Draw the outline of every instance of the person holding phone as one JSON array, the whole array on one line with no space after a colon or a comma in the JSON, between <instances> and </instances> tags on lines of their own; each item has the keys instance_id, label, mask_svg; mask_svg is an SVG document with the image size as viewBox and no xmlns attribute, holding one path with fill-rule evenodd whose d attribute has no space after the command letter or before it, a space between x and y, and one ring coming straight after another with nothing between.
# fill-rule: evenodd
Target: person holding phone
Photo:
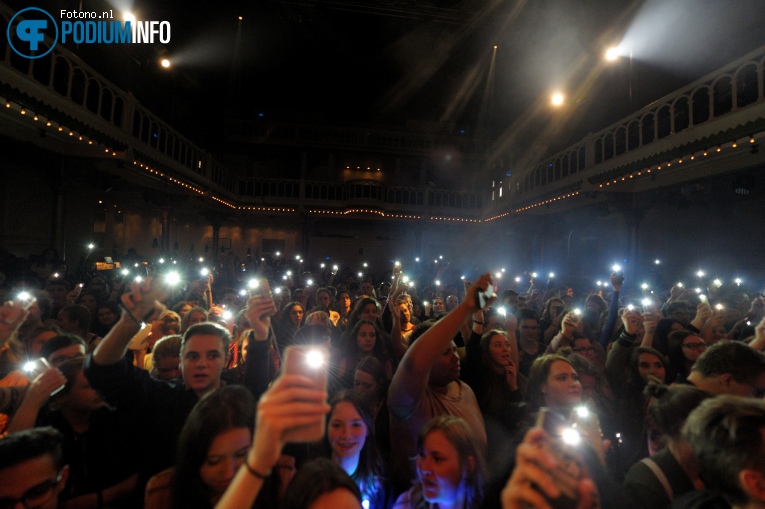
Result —
<instances>
[{"instance_id":1,"label":"person holding phone","mask_svg":"<svg viewBox=\"0 0 765 509\"><path fill-rule=\"evenodd\" d=\"M140 416L142 429L152 429L143 443L142 481L171 465L176 445L165 437L178 436L188 414L201 396L221 386L221 374L226 364L230 335L226 328L207 322L192 326L184 333L181 348L181 384L171 385L151 377L149 373L128 363L125 357L131 338L140 331L142 321L148 322L165 311L162 301L168 294L170 289L156 280L148 278L142 282L133 284L130 291L122 296L123 311L120 319L85 362L85 374L92 384L112 405L129 407L132 414ZM275 310L271 297L257 296L249 299L247 316L253 329L253 338L249 348L269 348L270 317ZM257 374L268 376L270 356L261 354L253 357L262 360L263 366L256 362L246 363L256 374L254 379L259 380ZM251 386L254 393L261 390ZM245 372L245 381L250 380Z\"/></svg>"},{"instance_id":2,"label":"person holding phone","mask_svg":"<svg viewBox=\"0 0 765 509\"><path fill-rule=\"evenodd\" d=\"M318 385L314 377L285 370L274 382L258 401L254 435L245 459L226 490L216 505L216 509L240 509L244 507L251 507L264 485L271 475L285 444L292 442L315 441L321 439L324 433L324 420L331 407L326 403L327 397L326 387Z\"/></svg>"},{"instance_id":3,"label":"person holding phone","mask_svg":"<svg viewBox=\"0 0 765 509\"><path fill-rule=\"evenodd\" d=\"M391 471L393 476L394 492L400 492L407 489L414 474L410 460L416 453L417 438L423 426L433 417L446 414L455 415L465 419L481 445L481 452L485 452L487 443L485 426L477 400L471 388L460 380L460 361L453 338L469 315L479 309L478 293L487 291L493 283L488 273L481 276L469 289L464 300L459 306L431 325L420 327L412 337L409 347L392 379L388 399L391 416L391 440L397 445L391 452ZM486 306L491 305L492 299L485 301Z\"/></svg>"}]
</instances>

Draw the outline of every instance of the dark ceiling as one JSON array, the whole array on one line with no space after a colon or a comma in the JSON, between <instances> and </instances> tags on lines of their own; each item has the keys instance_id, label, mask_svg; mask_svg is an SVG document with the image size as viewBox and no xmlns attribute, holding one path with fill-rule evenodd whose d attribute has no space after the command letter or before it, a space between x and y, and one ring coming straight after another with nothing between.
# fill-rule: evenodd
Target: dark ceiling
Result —
<instances>
[{"instance_id":1,"label":"dark ceiling","mask_svg":"<svg viewBox=\"0 0 765 509\"><path fill-rule=\"evenodd\" d=\"M760 0L508 0L424 1L382 0L207 1L193 0L136 1L131 8L141 20L170 20L173 38L168 45L68 46L76 54L203 146L218 151L227 149L223 126L225 118L262 116L267 119L407 127L438 122L455 132L496 140L520 119L524 120L509 147L524 146L550 122L561 122L558 138L550 142L550 149L564 146L765 43L765 11ZM46 9L119 10L130 0L43 0L35 4ZM627 58L605 66L601 57L607 45L619 42L626 33L635 49L631 69ZM547 98L556 88L570 94L579 89L565 117L548 107ZM167 56L175 63L169 71L159 68L159 56ZM28 0L7 1L16 10L29 5Z\"/></svg>"}]
</instances>

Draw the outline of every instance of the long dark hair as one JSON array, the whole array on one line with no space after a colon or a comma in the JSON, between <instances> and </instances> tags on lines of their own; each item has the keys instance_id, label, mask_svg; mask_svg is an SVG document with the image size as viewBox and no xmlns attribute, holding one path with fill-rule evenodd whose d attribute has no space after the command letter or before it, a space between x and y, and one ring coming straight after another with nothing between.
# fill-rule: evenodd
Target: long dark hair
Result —
<instances>
[{"instance_id":1,"label":"long dark hair","mask_svg":"<svg viewBox=\"0 0 765 509\"><path fill-rule=\"evenodd\" d=\"M282 309L280 320L280 325L287 327L291 330L296 326L291 322L290 312L294 307L299 306L303 311L303 316L301 321L296 328L299 329L305 325L305 320L306 316L305 307L299 302L295 301L291 301L286 304Z\"/></svg>"},{"instance_id":2,"label":"long dark hair","mask_svg":"<svg viewBox=\"0 0 765 509\"><path fill-rule=\"evenodd\" d=\"M345 357L354 358L358 357L360 353L358 346L357 339L360 329L364 325L369 325L374 328L376 336L375 344L371 354L379 360L384 363L390 359L390 355L386 347L384 338L382 332L375 322L363 319L358 321L352 329L345 335L345 340L341 345L341 358Z\"/></svg>"},{"instance_id":3,"label":"long dark hair","mask_svg":"<svg viewBox=\"0 0 765 509\"><path fill-rule=\"evenodd\" d=\"M358 322L360 318L359 317L365 307L369 304L374 304L379 314L380 305L376 299L369 297L364 297L359 299L354 303L348 319L347 328L354 328ZM378 315L378 317L376 321L380 320Z\"/></svg>"},{"instance_id":4,"label":"long dark hair","mask_svg":"<svg viewBox=\"0 0 765 509\"><path fill-rule=\"evenodd\" d=\"M209 493L200 476L199 471L207 456L210 447L215 437L232 428L248 428L252 434L254 423L256 402L250 392L244 386L232 385L217 389L203 396L196 404L187 418L179 437L173 481L173 509L198 508L211 508Z\"/></svg>"},{"instance_id":5,"label":"long dark hair","mask_svg":"<svg viewBox=\"0 0 765 509\"><path fill-rule=\"evenodd\" d=\"M307 463L298 470L290 484L281 505L282 509L307 509L320 495L339 489L348 489L361 505L361 495L356 484L339 465L326 458L317 458Z\"/></svg>"},{"instance_id":6,"label":"long dark hair","mask_svg":"<svg viewBox=\"0 0 765 509\"><path fill-rule=\"evenodd\" d=\"M331 401L331 409L327 417L328 421L327 431L331 423L331 417L337 405L344 402L350 403L361 417L367 428L367 436L360 452L358 465L356 470L351 476L358 486L363 498L370 500L374 499L376 494L383 489L382 481L384 474L384 470L380 455L376 447L374 427L375 422L371 411L365 397L357 391L345 389L339 392Z\"/></svg>"}]
</instances>

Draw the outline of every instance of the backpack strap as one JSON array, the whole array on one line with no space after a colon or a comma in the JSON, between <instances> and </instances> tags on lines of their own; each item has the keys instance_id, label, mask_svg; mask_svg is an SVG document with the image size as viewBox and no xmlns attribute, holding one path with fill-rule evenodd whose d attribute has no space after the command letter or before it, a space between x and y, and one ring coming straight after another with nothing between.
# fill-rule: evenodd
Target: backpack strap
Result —
<instances>
[{"instance_id":1,"label":"backpack strap","mask_svg":"<svg viewBox=\"0 0 765 509\"><path fill-rule=\"evenodd\" d=\"M655 461L650 458L644 458L640 461L644 464L651 470L663 487L670 501L674 499L673 491L671 486L666 476L659 466Z\"/></svg>"}]
</instances>

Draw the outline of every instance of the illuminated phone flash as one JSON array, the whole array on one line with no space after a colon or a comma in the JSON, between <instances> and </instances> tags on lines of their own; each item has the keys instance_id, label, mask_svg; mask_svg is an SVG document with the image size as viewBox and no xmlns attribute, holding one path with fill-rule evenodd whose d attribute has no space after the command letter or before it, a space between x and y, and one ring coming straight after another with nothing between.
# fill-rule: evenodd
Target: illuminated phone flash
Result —
<instances>
[{"instance_id":1,"label":"illuminated phone flash","mask_svg":"<svg viewBox=\"0 0 765 509\"><path fill-rule=\"evenodd\" d=\"M141 283L143 280L143 278L139 275L134 278L134 281L137 283Z\"/></svg>"},{"instance_id":2,"label":"illuminated phone flash","mask_svg":"<svg viewBox=\"0 0 765 509\"><path fill-rule=\"evenodd\" d=\"M252 279L248 282L248 286L250 289L254 289L258 287L259 285L259 281L256 279Z\"/></svg>"},{"instance_id":3,"label":"illuminated phone flash","mask_svg":"<svg viewBox=\"0 0 765 509\"><path fill-rule=\"evenodd\" d=\"M414 287L415 285L416 284L412 281L411 280L408 284L409 287Z\"/></svg>"},{"instance_id":4,"label":"illuminated phone flash","mask_svg":"<svg viewBox=\"0 0 765 509\"><path fill-rule=\"evenodd\" d=\"M28 373L31 372L35 369L36 365L36 361L30 361L26 363L25 363L22 370Z\"/></svg>"},{"instance_id":5,"label":"illuminated phone flash","mask_svg":"<svg viewBox=\"0 0 765 509\"><path fill-rule=\"evenodd\" d=\"M181 280L180 276L178 272L171 272L166 275L166 282L170 285L175 285L179 284Z\"/></svg>"},{"instance_id":6,"label":"illuminated phone flash","mask_svg":"<svg viewBox=\"0 0 765 509\"><path fill-rule=\"evenodd\" d=\"M683 284L682 282L678 282L676 286L679 288L683 288Z\"/></svg>"},{"instance_id":7,"label":"illuminated phone flash","mask_svg":"<svg viewBox=\"0 0 765 509\"><path fill-rule=\"evenodd\" d=\"M338 270L338 266L337 265L333 265L333 270L336 271Z\"/></svg>"},{"instance_id":8,"label":"illuminated phone flash","mask_svg":"<svg viewBox=\"0 0 765 509\"><path fill-rule=\"evenodd\" d=\"M325 264L323 263L321 263L320 266L320 268L323 268L321 269L325 268Z\"/></svg>"},{"instance_id":9,"label":"illuminated phone flash","mask_svg":"<svg viewBox=\"0 0 765 509\"><path fill-rule=\"evenodd\" d=\"M306 353L306 361L308 365L312 368L320 368L324 362L324 358L320 351L312 350Z\"/></svg>"},{"instance_id":10,"label":"illuminated phone flash","mask_svg":"<svg viewBox=\"0 0 765 509\"><path fill-rule=\"evenodd\" d=\"M231 311L227 310L223 312L222 317L225 320L229 320L233 318L233 314Z\"/></svg>"},{"instance_id":11,"label":"illuminated phone flash","mask_svg":"<svg viewBox=\"0 0 765 509\"><path fill-rule=\"evenodd\" d=\"M646 298L645 297L642 301L642 305L645 307L646 307L650 306L652 302L650 299Z\"/></svg>"},{"instance_id":12,"label":"illuminated phone flash","mask_svg":"<svg viewBox=\"0 0 765 509\"><path fill-rule=\"evenodd\" d=\"M280 295L282 291L283 290L279 287L275 289L274 292L275 293L278 295L279 293Z\"/></svg>"},{"instance_id":13,"label":"illuminated phone flash","mask_svg":"<svg viewBox=\"0 0 765 509\"><path fill-rule=\"evenodd\" d=\"M507 312L505 308L504 307L500 307L499 309L498 307L498 313L503 316L506 316L507 314Z\"/></svg>"},{"instance_id":14,"label":"illuminated phone flash","mask_svg":"<svg viewBox=\"0 0 765 509\"><path fill-rule=\"evenodd\" d=\"M633 311L634 309L634 305L630 304L627 307L627 308L629 311Z\"/></svg>"},{"instance_id":15,"label":"illuminated phone flash","mask_svg":"<svg viewBox=\"0 0 765 509\"><path fill-rule=\"evenodd\" d=\"M574 446L579 444L581 440L581 435L575 430L571 428L565 428L561 434L561 438L564 443Z\"/></svg>"},{"instance_id":16,"label":"illuminated phone flash","mask_svg":"<svg viewBox=\"0 0 765 509\"><path fill-rule=\"evenodd\" d=\"M643 283L641 286L642 289L645 290L649 288L647 287L649 287L647 283Z\"/></svg>"},{"instance_id":17,"label":"illuminated phone flash","mask_svg":"<svg viewBox=\"0 0 765 509\"><path fill-rule=\"evenodd\" d=\"M32 298L31 294L25 291L21 291L17 296L17 299L21 301L28 301Z\"/></svg>"},{"instance_id":18,"label":"illuminated phone flash","mask_svg":"<svg viewBox=\"0 0 765 509\"><path fill-rule=\"evenodd\" d=\"M247 295L247 290L242 289L241 291L240 289L239 295L243 297Z\"/></svg>"},{"instance_id":19,"label":"illuminated phone flash","mask_svg":"<svg viewBox=\"0 0 765 509\"><path fill-rule=\"evenodd\" d=\"M615 264L612 266L612 270L615 272L618 272L622 270L622 268L619 264Z\"/></svg>"},{"instance_id":20,"label":"illuminated phone flash","mask_svg":"<svg viewBox=\"0 0 765 509\"><path fill-rule=\"evenodd\" d=\"M578 416L582 418L587 418L589 415L589 411L587 407L585 406L579 406L574 408Z\"/></svg>"},{"instance_id":21,"label":"illuminated phone flash","mask_svg":"<svg viewBox=\"0 0 765 509\"><path fill-rule=\"evenodd\" d=\"M534 272L530 275L534 278L537 278L538 276L539 275L535 272Z\"/></svg>"},{"instance_id":22,"label":"illuminated phone flash","mask_svg":"<svg viewBox=\"0 0 765 509\"><path fill-rule=\"evenodd\" d=\"M719 304L716 304L715 308L718 310L723 310L724 308L724 306L723 305L718 303Z\"/></svg>"},{"instance_id":23,"label":"illuminated phone flash","mask_svg":"<svg viewBox=\"0 0 765 509\"><path fill-rule=\"evenodd\" d=\"M554 278L555 276L556 275L552 272L549 273L549 278Z\"/></svg>"},{"instance_id":24,"label":"illuminated phone flash","mask_svg":"<svg viewBox=\"0 0 765 509\"><path fill-rule=\"evenodd\" d=\"M575 308L573 311L574 314L577 315L581 315L581 310L579 308Z\"/></svg>"},{"instance_id":25,"label":"illuminated phone flash","mask_svg":"<svg viewBox=\"0 0 765 509\"><path fill-rule=\"evenodd\" d=\"M121 273L124 277L125 276L129 274L129 270L127 269L122 269Z\"/></svg>"},{"instance_id":26,"label":"illuminated phone flash","mask_svg":"<svg viewBox=\"0 0 765 509\"><path fill-rule=\"evenodd\" d=\"M201 268L201 275L203 276L207 276L209 274L209 270L207 268L203 268L202 270Z\"/></svg>"},{"instance_id":27,"label":"illuminated phone flash","mask_svg":"<svg viewBox=\"0 0 765 509\"><path fill-rule=\"evenodd\" d=\"M308 285L306 286L311 286L313 283L313 281L309 279L310 280L307 280L306 284Z\"/></svg>"}]
</instances>

